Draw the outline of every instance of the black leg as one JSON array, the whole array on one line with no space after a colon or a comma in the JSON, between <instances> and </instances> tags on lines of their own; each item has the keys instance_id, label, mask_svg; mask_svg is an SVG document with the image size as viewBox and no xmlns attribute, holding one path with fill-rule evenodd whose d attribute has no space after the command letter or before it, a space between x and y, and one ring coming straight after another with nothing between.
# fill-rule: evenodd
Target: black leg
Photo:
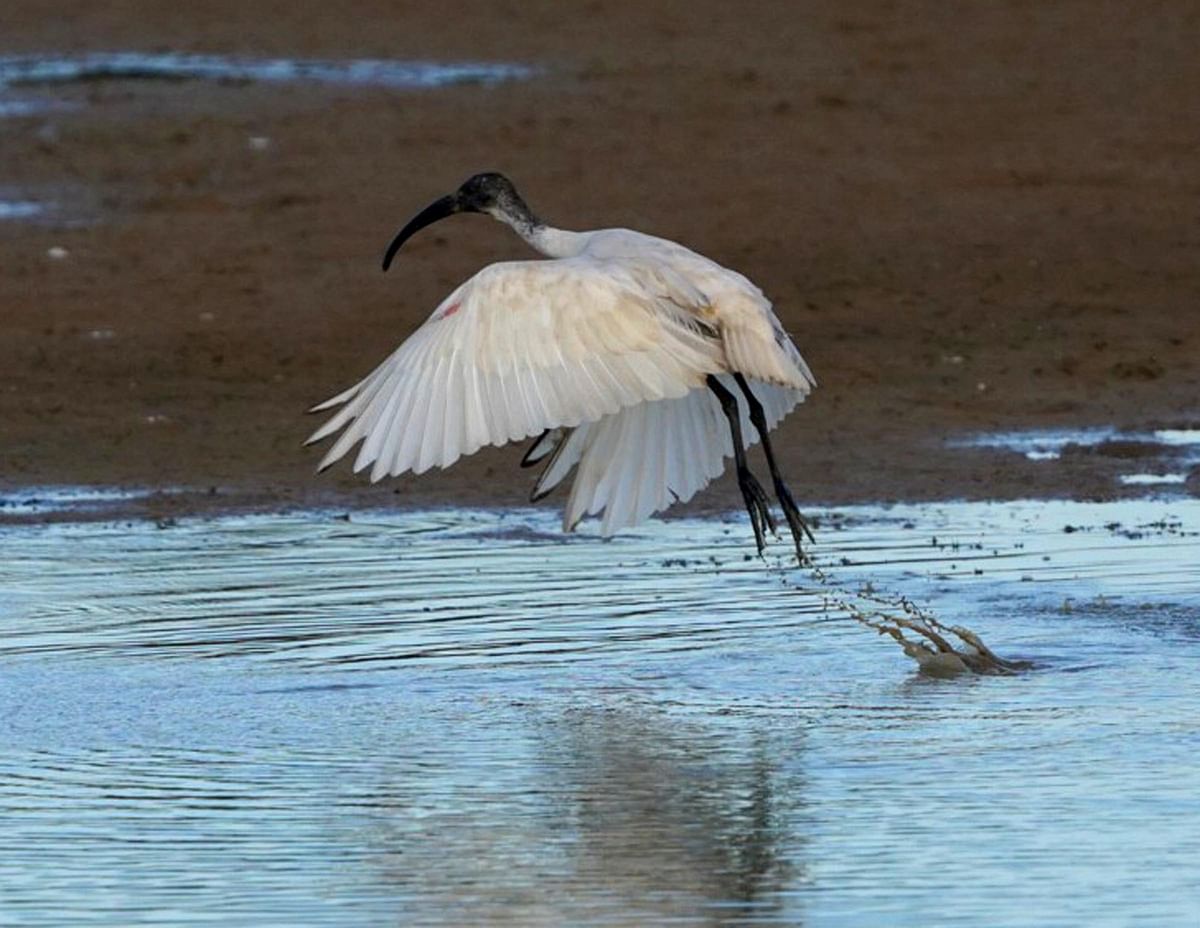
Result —
<instances>
[{"instance_id":1,"label":"black leg","mask_svg":"<svg viewBox=\"0 0 1200 928\"><path fill-rule=\"evenodd\" d=\"M769 507L769 501L762 487L750 471L747 462L741 430L741 421L736 396L722 385L714 375L708 375L707 385L717 398L729 423L734 451L737 478L752 525L759 555L765 550L765 529L775 534L776 528Z\"/></svg>"},{"instance_id":2,"label":"black leg","mask_svg":"<svg viewBox=\"0 0 1200 928\"><path fill-rule=\"evenodd\" d=\"M803 536L807 535L809 541L815 543L811 530L799 511L789 490L785 484L778 468L768 433L768 428L763 408L742 374L736 373L735 380L748 401L750 418L759 434L772 478L777 497L782 508L794 539L799 560L803 564L809 560L803 550L802 543Z\"/></svg>"}]
</instances>

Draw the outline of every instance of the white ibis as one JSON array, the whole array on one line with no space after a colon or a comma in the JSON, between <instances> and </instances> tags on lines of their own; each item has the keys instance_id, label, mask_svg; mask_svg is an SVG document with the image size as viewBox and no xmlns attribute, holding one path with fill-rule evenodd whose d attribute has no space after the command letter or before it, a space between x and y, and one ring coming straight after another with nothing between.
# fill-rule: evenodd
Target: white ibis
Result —
<instances>
[{"instance_id":1,"label":"white ibis","mask_svg":"<svg viewBox=\"0 0 1200 928\"><path fill-rule=\"evenodd\" d=\"M353 470L369 467L371 480L447 466L481 448L537 436L522 463L546 461L531 498L540 499L578 468L564 512L563 529L571 532L585 515L603 514L600 530L605 536L691 497L721 473L732 455L760 555L775 525L766 493L747 465L745 449L760 437L776 493L802 561L802 535L811 535L778 469L768 432L815 387L814 377L761 291L746 278L672 241L621 228L579 232L552 228L535 217L506 176L483 172L421 211L394 237L382 261L385 272L403 243L424 227L459 212L483 212L508 225L546 259L488 265L449 294L426 321L363 381L311 410L341 409L310 437L309 444L343 430L320 464L322 471L362 441Z\"/></svg>"}]
</instances>

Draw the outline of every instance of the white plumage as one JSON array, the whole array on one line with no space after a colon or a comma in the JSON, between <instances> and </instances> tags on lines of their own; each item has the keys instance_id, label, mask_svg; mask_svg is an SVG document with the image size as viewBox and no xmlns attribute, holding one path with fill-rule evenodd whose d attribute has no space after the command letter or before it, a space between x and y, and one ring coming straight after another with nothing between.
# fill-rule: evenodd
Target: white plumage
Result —
<instances>
[{"instance_id":1,"label":"white plumage","mask_svg":"<svg viewBox=\"0 0 1200 928\"><path fill-rule=\"evenodd\" d=\"M732 441L719 403L708 389L698 388L677 399L641 403L572 430L559 457L543 473L535 487L535 499L562 483L575 465L579 468L564 510L563 526L571 531L585 516L603 514L600 530L605 536L634 525L678 502L686 502L723 472L726 459L733 457ZM804 396L800 391L751 381L765 408L768 422L773 428ZM747 448L759 438L742 409L742 432ZM731 376L718 376L732 392L735 388Z\"/></svg>"},{"instance_id":2,"label":"white plumage","mask_svg":"<svg viewBox=\"0 0 1200 928\"><path fill-rule=\"evenodd\" d=\"M360 443L353 470L370 469L371 480L447 466L481 448L546 434L531 450L526 461L549 459L533 493L537 499L576 473L564 512L564 528L572 530L584 516L603 514L601 533L610 534L691 497L721 473L734 451L725 412L709 376L736 394L738 372L761 403L771 429L813 388L813 376L760 290L744 277L675 243L625 229L573 232L549 228L535 219L506 178L480 174L418 215L396 238L384 264L416 230L456 211L484 211L509 224L549 260L497 263L483 269L452 292L409 338L360 383L313 409L341 408L308 439L312 443L341 431L319 466L328 467ZM738 416L745 446L759 438L743 403Z\"/></svg>"}]
</instances>

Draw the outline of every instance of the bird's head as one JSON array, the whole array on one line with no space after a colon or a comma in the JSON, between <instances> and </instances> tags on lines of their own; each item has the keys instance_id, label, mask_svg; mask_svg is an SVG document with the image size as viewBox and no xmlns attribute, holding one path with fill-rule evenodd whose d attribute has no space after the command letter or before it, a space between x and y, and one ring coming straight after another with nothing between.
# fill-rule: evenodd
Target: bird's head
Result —
<instances>
[{"instance_id":1,"label":"bird's head","mask_svg":"<svg viewBox=\"0 0 1200 928\"><path fill-rule=\"evenodd\" d=\"M511 181L501 173L486 172L474 175L466 181L452 194L439 198L416 215L402 228L389 245L383 260L383 270L387 270L402 245L420 229L457 213L485 213L512 225L531 225L536 222Z\"/></svg>"},{"instance_id":2,"label":"bird's head","mask_svg":"<svg viewBox=\"0 0 1200 928\"><path fill-rule=\"evenodd\" d=\"M459 211L487 213L493 215L512 211L518 204L524 205L513 184L505 175L494 172L485 172L473 176L461 185L454 195L459 205Z\"/></svg>"}]
</instances>

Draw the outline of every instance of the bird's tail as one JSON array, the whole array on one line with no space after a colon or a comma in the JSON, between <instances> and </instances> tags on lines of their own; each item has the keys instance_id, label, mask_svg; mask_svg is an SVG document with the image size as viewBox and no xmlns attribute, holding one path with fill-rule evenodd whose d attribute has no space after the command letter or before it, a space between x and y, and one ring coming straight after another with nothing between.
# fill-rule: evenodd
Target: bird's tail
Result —
<instances>
[{"instance_id":1,"label":"bird's tail","mask_svg":"<svg viewBox=\"0 0 1200 928\"><path fill-rule=\"evenodd\" d=\"M707 388L697 388L680 398L643 403L578 427L559 439L534 488L533 499L541 499L578 468L564 512L563 528L571 532L585 516L602 514L601 531L605 536L636 524L678 502L686 502L724 471L725 459L734 456L727 422L716 398ZM771 429L806 395L801 391L751 380L752 387L762 403ZM760 439L741 401L742 431L747 448ZM719 375L736 396L739 392L731 375Z\"/></svg>"}]
</instances>

